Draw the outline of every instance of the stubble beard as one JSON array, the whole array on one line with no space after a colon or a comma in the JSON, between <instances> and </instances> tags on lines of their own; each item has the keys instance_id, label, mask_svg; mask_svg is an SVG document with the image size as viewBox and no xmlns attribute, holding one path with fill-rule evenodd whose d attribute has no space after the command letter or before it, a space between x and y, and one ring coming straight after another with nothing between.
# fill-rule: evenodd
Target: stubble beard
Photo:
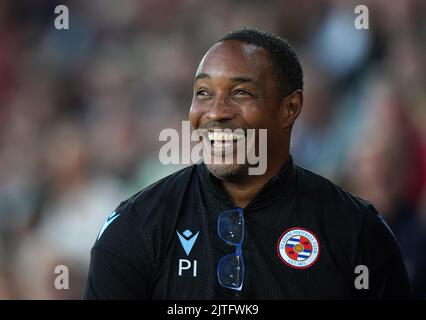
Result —
<instances>
[{"instance_id":1,"label":"stubble beard","mask_svg":"<svg viewBox=\"0 0 426 320\"><path fill-rule=\"evenodd\" d=\"M212 175L221 180L233 179L236 178L246 176L248 173L248 168L247 164L206 164L206 166L208 170Z\"/></svg>"}]
</instances>

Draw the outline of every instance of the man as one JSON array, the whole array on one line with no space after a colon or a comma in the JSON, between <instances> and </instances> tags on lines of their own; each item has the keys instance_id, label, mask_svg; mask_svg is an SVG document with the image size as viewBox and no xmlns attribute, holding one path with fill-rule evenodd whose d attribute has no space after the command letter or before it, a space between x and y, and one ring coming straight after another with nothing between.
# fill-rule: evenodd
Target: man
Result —
<instances>
[{"instance_id":1,"label":"man","mask_svg":"<svg viewBox=\"0 0 426 320\"><path fill-rule=\"evenodd\" d=\"M229 164L212 161L191 166L161 180L120 204L104 225L92 250L91 263L84 295L87 299L364 299L411 298L410 287L398 246L392 234L371 204L344 191L326 179L295 165L289 152L291 129L303 105L303 81L302 70L296 55L285 40L265 32L248 29L233 31L211 47L202 60L196 73L190 119L193 129L203 129L209 131L202 139L202 143L214 151L234 148L239 138L234 135L213 134L214 130L267 129L267 168L263 175L249 174L250 164L233 162ZM263 143L256 132L256 147Z\"/></svg>"}]
</instances>

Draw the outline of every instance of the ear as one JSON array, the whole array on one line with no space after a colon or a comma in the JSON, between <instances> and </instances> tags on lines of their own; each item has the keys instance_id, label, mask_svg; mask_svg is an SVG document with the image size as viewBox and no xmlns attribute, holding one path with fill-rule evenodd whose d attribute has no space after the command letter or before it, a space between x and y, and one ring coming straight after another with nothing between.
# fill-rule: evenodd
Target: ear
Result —
<instances>
[{"instance_id":1,"label":"ear","mask_svg":"<svg viewBox=\"0 0 426 320\"><path fill-rule=\"evenodd\" d=\"M292 126L299 115L301 111L303 103L303 91L299 89L282 99L280 105L282 117L282 128L284 129L288 128Z\"/></svg>"}]
</instances>

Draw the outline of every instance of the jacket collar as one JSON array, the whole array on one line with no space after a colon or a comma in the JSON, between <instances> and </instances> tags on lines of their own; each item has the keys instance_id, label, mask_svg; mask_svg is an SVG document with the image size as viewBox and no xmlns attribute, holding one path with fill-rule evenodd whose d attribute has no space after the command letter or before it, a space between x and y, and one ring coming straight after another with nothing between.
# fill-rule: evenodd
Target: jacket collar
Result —
<instances>
[{"instance_id":1,"label":"jacket collar","mask_svg":"<svg viewBox=\"0 0 426 320\"><path fill-rule=\"evenodd\" d=\"M280 170L277 175L270 179L247 206L244 210L247 211L251 211L259 209L268 205L278 196L287 198L290 194L290 191L294 189L295 175L295 166L294 166L292 157L290 154L288 160ZM217 200L229 207L235 207L235 205L228 194L223 187L221 181L210 173L204 163L199 163L197 167L202 187L207 189L209 193L213 195Z\"/></svg>"}]
</instances>

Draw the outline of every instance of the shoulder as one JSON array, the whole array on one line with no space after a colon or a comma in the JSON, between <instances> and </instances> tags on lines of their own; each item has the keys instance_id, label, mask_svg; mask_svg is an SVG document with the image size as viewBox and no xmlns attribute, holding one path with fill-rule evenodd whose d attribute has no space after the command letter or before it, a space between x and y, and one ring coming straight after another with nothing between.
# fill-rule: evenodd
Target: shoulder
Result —
<instances>
[{"instance_id":1,"label":"shoulder","mask_svg":"<svg viewBox=\"0 0 426 320\"><path fill-rule=\"evenodd\" d=\"M183 197L185 190L192 180L193 174L195 170L195 166L190 166L165 177L145 188L129 198L121 202L113 212L106 218L105 222L98 235L95 247L111 248L121 244L120 246L131 246L144 244L146 246L151 247L149 234L150 229L160 223L167 223L175 210L177 201Z\"/></svg>"},{"instance_id":2,"label":"shoulder","mask_svg":"<svg viewBox=\"0 0 426 320\"><path fill-rule=\"evenodd\" d=\"M296 165L297 179L296 185L299 196L302 198L302 202L313 204L316 208L315 213L332 229L342 229L338 232L347 232L352 236L371 235L380 237L389 241L395 240L392 232L382 216L370 202L347 191L338 185L326 178Z\"/></svg>"},{"instance_id":3,"label":"shoulder","mask_svg":"<svg viewBox=\"0 0 426 320\"><path fill-rule=\"evenodd\" d=\"M132 209L138 212L145 212L152 211L152 209L157 210L165 206L174 206L179 199L183 197L187 188L193 183L196 171L196 165L192 165L165 177L143 189L128 199L122 202L118 208L118 210L128 210Z\"/></svg>"},{"instance_id":4,"label":"shoulder","mask_svg":"<svg viewBox=\"0 0 426 320\"><path fill-rule=\"evenodd\" d=\"M296 166L297 187L300 194L318 202L335 206L342 206L351 211L360 212L369 212L370 214L375 210L370 202L347 191L338 185L326 178L302 167Z\"/></svg>"},{"instance_id":5,"label":"shoulder","mask_svg":"<svg viewBox=\"0 0 426 320\"><path fill-rule=\"evenodd\" d=\"M296 184L302 208L313 208L313 210L303 210L304 213L308 212L314 220L318 221L321 226L323 231L334 244L334 250L340 249L342 254L349 251L364 256L369 256L367 261L380 260L375 262L376 265L382 265L392 257L397 257L400 255L399 250L399 245L392 231L386 222L384 218L370 202L346 191L341 187L327 179L304 168L297 167L297 180ZM351 260L356 258L352 255Z\"/></svg>"}]
</instances>

